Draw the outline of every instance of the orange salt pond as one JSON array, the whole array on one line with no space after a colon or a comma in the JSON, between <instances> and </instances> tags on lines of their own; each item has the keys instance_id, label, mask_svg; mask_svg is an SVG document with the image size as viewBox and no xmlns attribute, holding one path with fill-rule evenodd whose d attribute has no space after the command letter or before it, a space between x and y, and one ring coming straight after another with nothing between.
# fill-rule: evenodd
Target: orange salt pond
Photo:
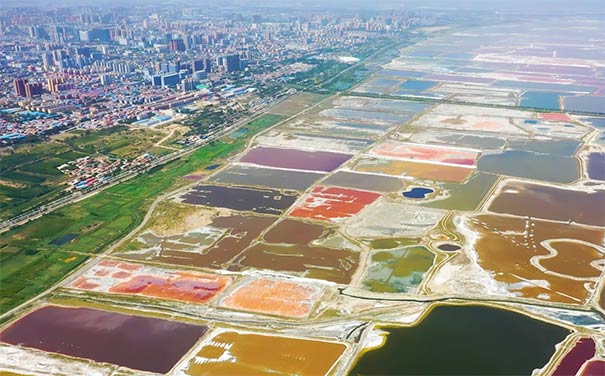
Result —
<instances>
[{"instance_id":1,"label":"orange salt pond","mask_svg":"<svg viewBox=\"0 0 605 376\"><path fill-rule=\"evenodd\" d=\"M203 273L180 271L174 271L137 264L120 263L113 266L103 266L112 264L102 263L96 265L84 275L72 283L69 287L82 290L109 293L139 295L169 300L182 301L194 303L202 303L207 302L227 287L232 281L231 277ZM118 269L134 270L132 273L126 273Z\"/></svg>"},{"instance_id":2,"label":"orange salt pond","mask_svg":"<svg viewBox=\"0 0 605 376\"><path fill-rule=\"evenodd\" d=\"M357 162L354 171L361 172L375 173L405 177L412 177L424 180L440 181L447 182L463 182L476 170L469 166L458 166L438 164L434 163L396 160L377 158L362 157Z\"/></svg>"},{"instance_id":3,"label":"orange salt pond","mask_svg":"<svg viewBox=\"0 0 605 376\"><path fill-rule=\"evenodd\" d=\"M465 218L465 223L469 230L477 234L477 239L473 247L476 253L479 266L492 274L496 281L504 283L508 290L520 296L542 300L576 304L585 304L591 297L605 263L603 244L605 229L593 229L571 224L566 224L516 217L487 214L477 214Z\"/></svg>"},{"instance_id":4,"label":"orange salt pond","mask_svg":"<svg viewBox=\"0 0 605 376\"><path fill-rule=\"evenodd\" d=\"M338 360L346 348L345 344L306 339L226 331L214 335L202 344L198 352L194 354L190 360L182 364L177 370L176 374L192 376L211 375L264 375L271 374L280 375L317 376L327 374Z\"/></svg>"},{"instance_id":5,"label":"orange salt pond","mask_svg":"<svg viewBox=\"0 0 605 376\"><path fill-rule=\"evenodd\" d=\"M221 305L228 308L293 317L303 317L307 316L321 295L321 289L315 286L305 285L296 282L290 281L262 278L260 279L247 281L231 294L222 300Z\"/></svg>"}]
</instances>

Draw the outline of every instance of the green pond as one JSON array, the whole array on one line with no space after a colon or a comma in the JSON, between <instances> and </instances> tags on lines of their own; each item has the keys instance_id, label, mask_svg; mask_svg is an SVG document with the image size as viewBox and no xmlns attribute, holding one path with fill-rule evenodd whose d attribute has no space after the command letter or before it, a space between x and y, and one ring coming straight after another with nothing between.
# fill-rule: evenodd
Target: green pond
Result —
<instances>
[{"instance_id":1,"label":"green pond","mask_svg":"<svg viewBox=\"0 0 605 376\"><path fill-rule=\"evenodd\" d=\"M371 264L366 273L363 283L366 288L374 292L399 293L412 292L421 283L425 273L432 266L435 255L423 246L408 246L393 249L374 251L371 257Z\"/></svg>"},{"instance_id":2,"label":"green pond","mask_svg":"<svg viewBox=\"0 0 605 376\"><path fill-rule=\"evenodd\" d=\"M444 191L447 191L449 195L446 199L421 203L422 206L441 209L468 211L475 210L494 185L497 179L496 175L479 172L475 172L466 183L441 183L440 185Z\"/></svg>"},{"instance_id":3,"label":"green pond","mask_svg":"<svg viewBox=\"0 0 605 376\"><path fill-rule=\"evenodd\" d=\"M473 305L457 306L444 305L436 307L415 327L383 328L388 334L385 343L382 347L364 353L351 371L350 375L531 375L533 370L544 366L554 353L556 344L562 341L570 332L566 329L513 312L484 306Z\"/></svg>"}]
</instances>

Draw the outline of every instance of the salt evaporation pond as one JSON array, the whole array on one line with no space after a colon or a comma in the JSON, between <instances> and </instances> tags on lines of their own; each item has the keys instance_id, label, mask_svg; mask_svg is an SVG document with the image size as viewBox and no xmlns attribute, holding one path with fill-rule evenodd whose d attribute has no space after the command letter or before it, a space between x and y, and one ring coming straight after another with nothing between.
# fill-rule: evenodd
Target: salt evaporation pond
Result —
<instances>
[{"instance_id":1,"label":"salt evaporation pond","mask_svg":"<svg viewBox=\"0 0 605 376\"><path fill-rule=\"evenodd\" d=\"M34 348L39 350L115 364L137 370L162 373L167 373L209 328L205 326L194 325L154 318L123 314L86 308L75 308L56 306L45 306L30 313L15 322L0 334L0 341L11 344Z\"/></svg>"}]
</instances>

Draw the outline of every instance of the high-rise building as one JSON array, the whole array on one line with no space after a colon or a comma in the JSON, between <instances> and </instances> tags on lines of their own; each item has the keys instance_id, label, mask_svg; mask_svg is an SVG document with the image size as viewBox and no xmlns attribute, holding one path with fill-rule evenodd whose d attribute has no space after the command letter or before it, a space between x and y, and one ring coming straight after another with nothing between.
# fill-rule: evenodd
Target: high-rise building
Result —
<instances>
[{"instance_id":1,"label":"high-rise building","mask_svg":"<svg viewBox=\"0 0 605 376\"><path fill-rule=\"evenodd\" d=\"M170 73L178 73L181 69L181 65L179 61L176 61L176 62L168 64L168 68L167 72Z\"/></svg>"},{"instance_id":2,"label":"high-rise building","mask_svg":"<svg viewBox=\"0 0 605 376\"><path fill-rule=\"evenodd\" d=\"M237 53L232 55L228 55L223 57L222 64L226 71L229 72L239 71L241 69L240 62L240 57Z\"/></svg>"},{"instance_id":3,"label":"high-rise building","mask_svg":"<svg viewBox=\"0 0 605 376\"><path fill-rule=\"evenodd\" d=\"M15 95L23 97L26 96L25 87L25 86L27 82L25 79L16 79L12 82L14 83Z\"/></svg>"},{"instance_id":4,"label":"high-rise building","mask_svg":"<svg viewBox=\"0 0 605 376\"><path fill-rule=\"evenodd\" d=\"M59 85L65 83L65 80L62 78L48 78L47 81L48 90L52 93L59 91Z\"/></svg>"},{"instance_id":5,"label":"high-rise building","mask_svg":"<svg viewBox=\"0 0 605 376\"><path fill-rule=\"evenodd\" d=\"M204 61L203 59L199 59L195 60L195 59L191 61L191 68L192 72L204 71Z\"/></svg>"},{"instance_id":6,"label":"high-rise building","mask_svg":"<svg viewBox=\"0 0 605 376\"><path fill-rule=\"evenodd\" d=\"M39 95L43 93L43 87L41 83L26 83L25 86L25 96L29 98L33 97L34 96Z\"/></svg>"},{"instance_id":7,"label":"high-rise building","mask_svg":"<svg viewBox=\"0 0 605 376\"><path fill-rule=\"evenodd\" d=\"M193 78L188 78L182 81L183 92L184 91L192 91L196 89L197 82L198 81Z\"/></svg>"},{"instance_id":8,"label":"high-rise building","mask_svg":"<svg viewBox=\"0 0 605 376\"><path fill-rule=\"evenodd\" d=\"M100 42L110 42L111 38L110 30L108 29L93 28L88 30L80 30L79 33L80 40L84 42L91 42L95 41Z\"/></svg>"},{"instance_id":9,"label":"high-rise building","mask_svg":"<svg viewBox=\"0 0 605 376\"><path fill-rule=\"evenodd\" d=\"M45 67L48 67L53 66L55 61L52 53L51 52L47 52L43 54L42 55L42 62Z\"/></svg>"},{"instance_id":10,"label":"high-rise building","mask_svg":"<svg viewBox=\"0 0 605 376\"><path fill-rule=\"evenodd\" d=\"M181 39L175 39L169 41L169 50L173 52L178 51L185 51L186 49L184 41Z\"/></svg>"},{"instance_id":11,"label":"high-rise building","mask_svg":"<svg viewBox=\"0 0 605 376\"><path fill-rule=\"evenodd\" d=\"M106 85L110 85L112 82L111 76L109 75L104 75L106 74L102 75L101 74L100 79L101 85L106 86Z\"/></svg>"}]
</instances>

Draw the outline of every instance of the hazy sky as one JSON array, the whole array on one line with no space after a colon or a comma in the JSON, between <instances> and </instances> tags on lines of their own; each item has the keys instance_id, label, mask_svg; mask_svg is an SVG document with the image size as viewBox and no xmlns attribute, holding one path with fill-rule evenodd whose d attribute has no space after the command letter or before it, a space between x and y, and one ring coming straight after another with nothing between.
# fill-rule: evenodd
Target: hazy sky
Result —
<instances>
[{"instance_id":1,"label":"hazy sky","mask_svg":"<svg viewBox=\"0 0 605 376\"><path fill-rule=\"evenodd\" d=\"M522 10L539 12L553 9L574 11L589 9L598 13L605 13L605 7L602 0L464 0L287 0L160 0L29 0L25 2L21 0L0 0L0 7L35 6L54 8L68 6L86 5L131 6L135 4L151 4L155 3L164 6L172 4L188 7L197 4L201 6L208 4L245 4L285 8L287 7L302 8L307 7L312 8L327 7L331 8L362 9L409 8L407 7L420 8L465 9L490 10Z\"/></svg>"}]
</instances>

